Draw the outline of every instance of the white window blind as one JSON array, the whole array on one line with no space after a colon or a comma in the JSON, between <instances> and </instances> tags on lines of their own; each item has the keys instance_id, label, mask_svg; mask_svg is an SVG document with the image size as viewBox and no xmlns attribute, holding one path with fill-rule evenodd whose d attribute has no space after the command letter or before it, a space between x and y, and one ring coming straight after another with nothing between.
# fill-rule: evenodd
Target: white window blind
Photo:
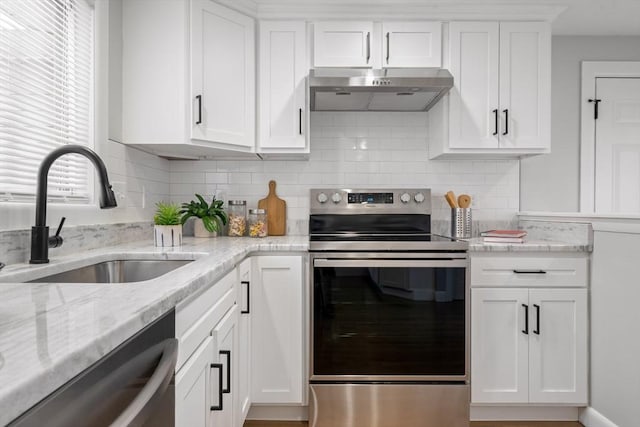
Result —
<instances>
[{"instance_id":1,"label":"white window blind","mask_svg":"<svg viewBox=\"0 0 640 427\"><path fill-rule=\"evenodd\" d=\"M38 168L44 156L55 148L68 144L77 144L93 147L93 6L85 0L0 0L0 200L30 200L35 195ZM65 155L55 161L48 175L49 198L70 202L88 202L93 192L93 174L87 159L77 155Z\"/></svg>"}]
</instances>

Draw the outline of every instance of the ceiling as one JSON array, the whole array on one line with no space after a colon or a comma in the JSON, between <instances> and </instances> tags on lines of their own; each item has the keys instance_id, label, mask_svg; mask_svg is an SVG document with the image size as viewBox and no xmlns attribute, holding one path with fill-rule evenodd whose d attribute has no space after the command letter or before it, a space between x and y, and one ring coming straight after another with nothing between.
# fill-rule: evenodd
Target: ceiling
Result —
<instances>
[{"instance_id":1,"label":"ceiling","mask_svg":"<svg viewBox=\"0 0 640 427\"><path fill-rule=\"evenodd\" d=\"M323 6L360 6L364 8L391 6L398 8L404 6L411 8L426 6L440 10L460 10L465 7L476 8L485 6L489 8L503 7L512 9L521 6L539 7L544 6L557 6L566 7L553 22L553 33L557 35L640 35L640 0L250 0L260 8L277 6L285 8L288 6L300 8L306 6L311 10L317 10Z\"/></svg>"}]
</instances>

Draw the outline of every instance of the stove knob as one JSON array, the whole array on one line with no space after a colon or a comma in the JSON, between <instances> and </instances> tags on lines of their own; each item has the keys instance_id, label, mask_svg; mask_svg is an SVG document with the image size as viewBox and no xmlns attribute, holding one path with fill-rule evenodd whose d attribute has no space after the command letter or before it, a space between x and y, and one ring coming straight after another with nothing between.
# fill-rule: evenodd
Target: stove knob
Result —
<instances>
[{"instance_id":1,"label":"stove knob","mask_svg":"<svg viewBox=\"0 0 640 427\"><path fill-rule=\"evenodd\" d=\"M409 202L411 199L411 197L409 193L403 193L400 197L401 202L405 204Z\"/></svg>"},{"instance_id":2,"label":"stove knob","mask_svg":"<svg viewBox=\"0 0 640 427\"><path fill-rule=\"evenodd\" d=\"M337 192L333 194L331 198L333 202L333 203L338 204L342 199L342 197L339 192L338 194Z\"/></svg>"},{"instance_id":3,"label":"stove knob","mask_svg":"<svg viewBox=\"0 0 640 427\"><path fill-rule=\"evenodd\" d=\"M424 194L419 192L414 197L414 199L416 203L420 203L424 202L425 198Z\"/></svg>"},{"instance_id":4,"label":"stove knob","mask_svg":"<svg viewBox=\"0 0 640 427\"><path fill-rule=\"evenodd\" d=\"M327 203L328 198L326 194L321 192L317 196L317 201L322 204L324 204L326 201Z\"/></svg>"}]
</instances>

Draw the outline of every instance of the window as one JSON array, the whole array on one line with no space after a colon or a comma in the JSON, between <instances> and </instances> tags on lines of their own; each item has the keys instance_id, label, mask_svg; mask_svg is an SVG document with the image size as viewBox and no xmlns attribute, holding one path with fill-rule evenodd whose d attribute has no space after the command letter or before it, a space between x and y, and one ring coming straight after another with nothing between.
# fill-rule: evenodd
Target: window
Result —
<instances>
[{"instance_id":1,"label":"window","mask_svg":"<svg viewBox=\"0 0 640 427\"><path fill-rule=\"evenodd\" d=\"M32 200L36 190L37 171L41 161L49 151L67 144L77 144L93 147L93 5L86 0L1 0L0 5L0 201L21 201ZM93 194L92 172L86 159L76 155L65 155L54 163L49 173L49 195L53 200L68 202L88 202Z\"/></svg>"}]
</instances>

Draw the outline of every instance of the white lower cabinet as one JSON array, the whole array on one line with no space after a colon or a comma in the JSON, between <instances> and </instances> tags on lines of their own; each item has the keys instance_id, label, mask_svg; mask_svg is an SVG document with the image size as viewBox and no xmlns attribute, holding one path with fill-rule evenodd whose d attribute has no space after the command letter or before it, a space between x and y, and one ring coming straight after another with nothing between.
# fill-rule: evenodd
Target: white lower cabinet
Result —
<instances>
[{"instance_id":1,"label":"white lower cabinet","mask_svg":"<svg viewBox=\"0 0 640 427\"><path fill-rule=\"evenodd\" d=\"M231 427L237 425L237 420L240 416L237 412L238 380L238 308L235 304L227 313L223 319L217 324L212 333L213 343L212 358L217 361L212 364L211 381L212 399L214 403L210 413L211 417L210 427Z\"/></svg>"},{"instance_id":2,"label":"white lower cabinet","mask_svg":"<svg viewBox=\"0 0 640 427\"><path fill-rule=\"evenodd\" d=\"M279 405L286 404L299 406L306 404L305 384L304 317L303 256L258 256L245 259L241 264L204 292L176 306L176 336L179 341L178 361L176 368L176 427L242 427L252 403Z\"/></svg>"},{"instance_id":3,"label":"white lower cabinet","mask_svg":"<svg viewBox=\"0 0 640 427\"><path fill-rule=\"evenodd\" d=\"M246 259L239 265L239 274L238 305L240 309L238 321L238 378L239 382L238 389L238 419L235 425L238 427L242 427L251 406L251 355L252 351L251 344L252 335L251 326L251 259Z\"/></svg>"},{"instance_id":4,"label":"white lower cabinet","mask_svg":"<svg viewBox=\"0 0 640 427\"><path fill-rule=\"evenodd\" d=\"M177 373L175 377L175 418L177 427L207 427L208 424L211 402L209 391L209 383L211 364L212 363L211 356L213 352L213 341L211 337L207 337L202 343L191 357Z\"/></svg>"},{"instance_id":5,"label":"white lower cabinet","mask_svg":"<svg viewBox=\"0 0 640 427\"><path fill-rule=\"evenodd\" d=\"M251 292L252 340L251 344L252 358L251 380L252 386L251 396L253 403L266 404L289 404L300 405L304 404L305 394L304 343L305 323L304 318L303 261L301 256L254 256Z\"/></svg>"},{"instance_id":6,"label":"white lower cabinet","mask_svg":"<svg viewBox=\"0 0 640 427\"><path fill-rule=\"evenodd\" d=\"M175 415L176 427L232 427L235 410L234 393L237 388L237 373L238 365L236 361L238 340L236 294L237 270L234 269L206 291L176 306L176 336L179 341L178 359L175 378L176 388Z\"/></svg>"},{"instance_id":7,"label":"white lower cabinet","mask_svg":"<svg viewBox=\"0 0 640 427\"><path fill-rule=\"evenodd\" d=\"M534 284L529 287L518 287L519 279L515 277L504 286L488 287L474 287L474 277L481 277L483 272L471 270L471 398L473 404L546 404L572 406L581 406L587 404L587 350L587 295L586 282L580 287L560 287L552 275L548 275L544 269L519 269L518 265L530 265L537 258L514 258L512 270L516 276L522 276L523 280ZM575 259L560 259L553 260L556 264L566 260L566 272L575 266ZM478 267L492 265L493 261L488 257L475 262ZM537 259L542 266L548 259Z\"/></svg>"}]
</instances>

